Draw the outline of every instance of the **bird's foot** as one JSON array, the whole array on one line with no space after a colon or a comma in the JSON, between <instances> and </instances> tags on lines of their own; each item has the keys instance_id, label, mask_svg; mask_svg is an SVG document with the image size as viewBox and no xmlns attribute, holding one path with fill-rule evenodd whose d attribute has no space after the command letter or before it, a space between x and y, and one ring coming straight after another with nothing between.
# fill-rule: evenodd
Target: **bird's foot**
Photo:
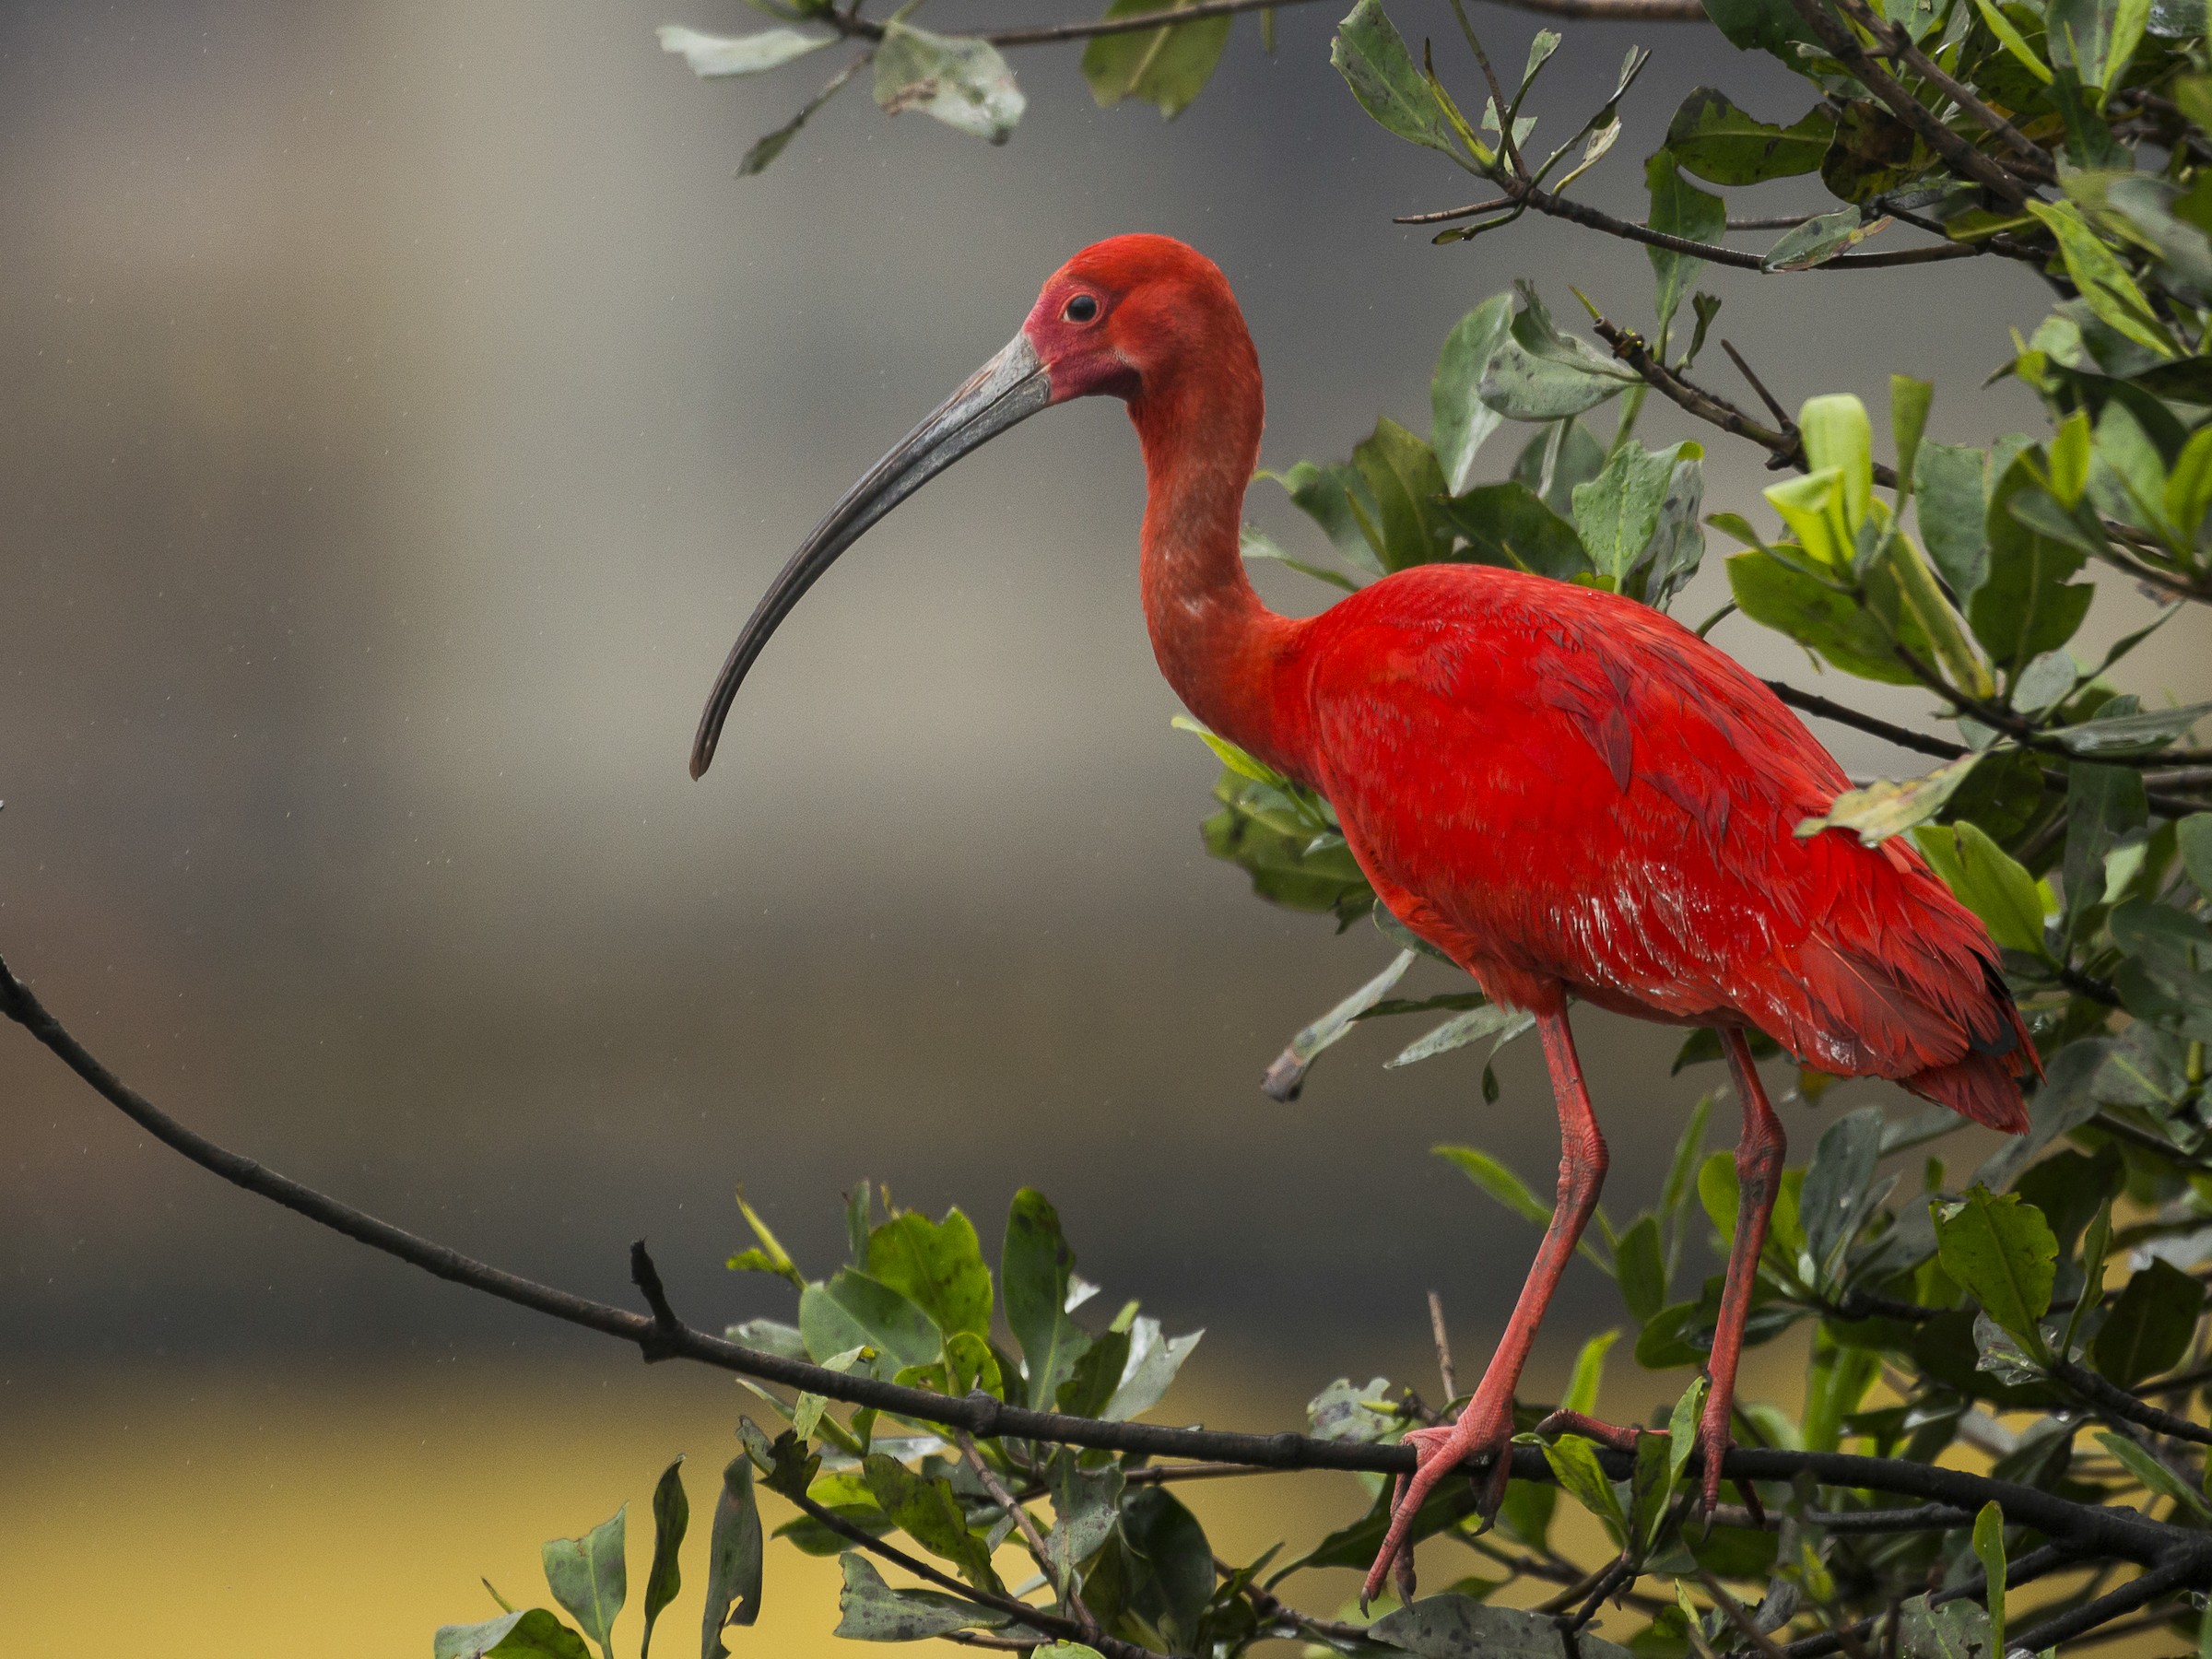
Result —
<instances>
[{"instance_id":1,"label":"bird's foot","mask_svg":"<svg viewBox=\"0 0 2212 1659\"><path fill-rule=\"evenodd\" d=\"M1640 1434L1665 1431L1611 1425L1578 1411L1559 1408L1536 1424L1535 1432L1541 1435L1575 1434L1618 1451L1633 1453Z\"/></svg>"},{"instance_id":2,"label":"bird's foot","mask_svg":"<svg viewBox=\"0 0 2212 1659\"><path fill-rule=\"evenodd\" d=\"M1402 1604L1411 1604L1415 1591L1412 1529L1424 1502L1440 1481L1471 1456L1490 1453L1494 1462L1486 1475L1469 1471L1470 1477L1482 1480L1477 1506L1486 1524L1493 1520L1503 1500L1511 1466L1510 1448L1513 1429L1510 1396L1502 1405L1487 1405L1479 1392L1454 1424L1415 1430L1405 1435L1403 1442L1416 1450L1417 1472L1397 1477L1389 1530L1364 1583L1361 1606L1380 1594L1386 1579L1394 1578Z\"/></svg>"},{"instance_id":3,"label":"bird's foot","mask_svg":"<svg viewBox=\"0 0 2212 1659\"><path fill-rule=\"evenodd\" d=\"M1733 1408L1732 1391L1715 1390L1707 1399L1698 1429L1698 1446L1701 1473L1700 1509L1701 1518L1710 1525L1719 1501L1724 1457L1734 1445L1730 1426ZM1765 1525L1763 1508L1753 1483L1746 1478L1735 1482L1754 1525Z\"/></svg>"}]
</instances>

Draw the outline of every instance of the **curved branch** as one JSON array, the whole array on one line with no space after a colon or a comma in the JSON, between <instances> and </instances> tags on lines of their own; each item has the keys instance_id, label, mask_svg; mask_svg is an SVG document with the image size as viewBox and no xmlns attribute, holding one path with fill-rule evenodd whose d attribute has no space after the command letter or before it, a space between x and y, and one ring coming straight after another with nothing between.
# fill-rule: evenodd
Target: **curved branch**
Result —
<instances>
[{"instance_id":1,"label":"curved branch","mask_svg":"<svg viewBox=\"0 0 2212 1659\"><path fill-rule=\"evenodd\" d=\"M102 1097L161 1142L213 1173L350 1238L453 1282L638 1346L650 1358L683 1358L743 1375L986 1438L1014 1437L1116 1452L1243 1464L1258 1469L1331 1469L1410 1475L1417 1463L1413 1446L1351 1443L1291 1433L1258 1434L1098 1419L1010 1406L982 1392L950 1397L751 1349L681 1324L582 1298L485 1264L378 1218L211 1142L139 1095L80 1043L0 959L0 1012L21 1026ZM2010 1521L2065 1540L2070 1549L2115 1557L2161 1571L2181 1571L2189 1583L2212 1583L2212 1535L2187 1531L2129 1511L2083 1504L2035 1488L1933 1465L1851 1453L1735 1448L1724 1460L1725 1477L1739 1481L1789 1481L1803 1473L1821 1484L1871 1490L1972 1510L1995 1500ZM1549 1482L1554 1477L1541 1447L1517 1446L1512 1452L1513 1477ZM1629 1477L1631 1457L1604 1448L1596 1453L1616 1479Z\"/></svg>"},{"instance_id":2,"label":"curved branch","mask_svg":"<svg viewBox=\"0 0 2212 1659\"><path fill-rule=\"evenodd\" d=\"M1178 6L1161 0L1159 12L998 30L952 30L956 35L981 40L995 47L1043 46L1154 29L1248 12L1306 4L1309 0L1198 0ZM1708 22L1701 0L1498 0L1513 8L1570 18L1662 22ZM883 23L833 9L819 18L845 37L879 41L884 32Z\"/></svg>"}]
</instances>

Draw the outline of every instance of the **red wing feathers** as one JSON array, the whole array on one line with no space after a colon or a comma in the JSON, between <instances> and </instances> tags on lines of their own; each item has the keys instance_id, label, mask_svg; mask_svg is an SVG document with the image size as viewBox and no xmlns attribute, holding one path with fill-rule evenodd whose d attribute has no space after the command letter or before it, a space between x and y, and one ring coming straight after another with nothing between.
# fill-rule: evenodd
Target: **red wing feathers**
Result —
<instances>
[{"instance_id":1,"label":"red wing feathers","mask_svg":"<svg viewBox=\"0 0 2212 1659\"><path fill-rule=\"evenodd\" d=\"M1484 567L1427 566L1374 584L1315 619L1301 643L1315 778L1336 806L1355 852L1394 912L1460 959L1495 995L1527 1006L1567 992L1664 1020L1746 1019L1823 1070L1888 1077L1996 1128L2024 1126L2015 1072L2033 1065L2033 1048L1994 968L1994 946L1915 852L1895 840L1867 850L1848 831L1794 834L1850 783L1836 763L1768 689L1732 660L1655 611L1608 594Z\"/></svg>"}]
</instances>

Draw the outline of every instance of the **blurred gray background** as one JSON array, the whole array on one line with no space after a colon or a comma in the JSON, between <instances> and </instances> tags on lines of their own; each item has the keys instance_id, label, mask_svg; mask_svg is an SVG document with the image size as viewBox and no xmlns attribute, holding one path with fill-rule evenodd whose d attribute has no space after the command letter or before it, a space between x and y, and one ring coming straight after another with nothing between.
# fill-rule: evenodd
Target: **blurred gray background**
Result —
<instances>
[{"instance_id":1,"label":"blurred gray background","mask_svg":"<svg viewBox=\"0 0 2212 1659\"><path fill-rule=\"evenodd\" d=\"M1557 1138L1534 1045L1508 1053L1500 1103L1481 1104L1478 1057L1380 1070L1418 1025L1365 1031L1323 1061L1300 1103L1274 1106L1255 1082L1290 1032L1388 959L1374 932L1266 909L1197 843L1214 766L1171 719L1135 602L1141 467L1119 408L1088 404L1025 426L905 506L816 590L751 677L711 778L688 782L684 755L706 684L761 587L830 499L1018 325L1043 276L1093 238L1144 228L1198 243L1236 283L1269 376L1268 463L1341 456L1385 411L1425 431L1433 351L1463 311L1525 274L1569 316L1571 281L1620 320L1649 324L1643 255L1543 222L1450 250L1388 221L1481 187L1367 123L1325 62L1335 6L1288 9L1272 61L1241 19L1216 83L1182 119L1091 105L1072 51L1019 54L1030 114L1001 149L847 92L762 179L735 179L736 159L835 67L830 53L754 82L702 84L656 46L652 26L761 27L733 0L635 6L162 4L0 10L0 951L102 1055L184 1119L279 1169L470 1252L585 1291L624 1299L626 1241L649 1235L681 1310L702 1324L787 1309L787 1291L719 1265L742 1238L737 1182L817 1272L841 1251L837 1194L868 1174L912 1206L963 1205L994 1241L1012 1188L1033 1182L1057 1199L1088 1277L1305 1383L1424 1348L1423 1290L1441 1288L1468 1352L1491 1341L1534 1242L1427 1148L1476 1140L1547 1189ZM147 1141L18 1033L0 1032L0 1355L11 1379L177 1359L413 1363L521 1349L628 1364L580 1336L436 1284L229 1189ZM1853 389L1882 409L1893 369L1938 378L1935 434L1962 441L2040 418L2015 388L1973 389L2043 304L2032 275L1971 263L1881 276L1705 275L1732 337L1786 400ZM1535 107L1569 130L1599 100L1631 39L1659 49L1590 198L1641 218L1641 161L1691 85L1722 77L1762 117L1794 119L1804 96L1702 29L1574 26ZM1718 1074L1665 1076L1678 1035L1583 1012L1578 1029L1616 1151L1617 1216L1650 1194L1686 1107ZM1757 454L1718 448L1707 503L1761 515ZM1813 679L1801 653L1735 620L1714 637L1761 669ZM1400 0L1463 88L1475 75L1441 4ZM1072 10L943 0L927 21L1009 23ZM1578 1265L1554 1335L1571 1339L1612 1293ZM2148 693L2204 681L2178 642L2132 677ZM1517 64L1535 18L1478 6L1499 58ZM1319 538L1263 486L1253 512L1309 555ZM2089 632L2106 639L2147 613L2109 585ZM1826 729L1849 768L1898 771L1897 756ZM1811 204L1788 184L1737 194L1739 213ZM1266 572L1278 603L1311 607L1323 590ZM1679 607L1694 621L1719 601L1711 572ZM1500 475L1520 439L1509 429L1480 465ZM1906 716L1915 698L1848 691Z\"/></svg>"}]
</instances>

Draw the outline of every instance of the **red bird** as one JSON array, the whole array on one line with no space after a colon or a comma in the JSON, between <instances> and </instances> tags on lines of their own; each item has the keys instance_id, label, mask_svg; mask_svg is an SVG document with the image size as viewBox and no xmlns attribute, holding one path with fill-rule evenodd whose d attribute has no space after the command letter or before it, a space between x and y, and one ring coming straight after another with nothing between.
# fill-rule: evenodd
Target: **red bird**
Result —
<instances>
[{"instance_id":1,"label":"red bird","mask_svg":"<svg viewBox=\"0 0 2212 1659\"><path fill-rule=\"evenodd\" d=\"M1410 1592L1409 1526L1430 1489L1465 1458L1506 1450L1516 1386L1544 1311L1594 1205L1608 1161L1569 1030L1571 998L1660 1022L1718 1027L1742 1104L1741 1216L1731 1248L1699 1436L1706 1511L1717 1500L1745 1322L1786 1147L1743 1035L1753 1028L1831 1074L1883 1077L1995 1129L2027 1128L2019 1083L2035 1056L1983 926L1900 840L1868 850L1850 832L1794 833L1850 784L1835 761L1758 678L1663 614L1615 594L1499 568L1441 563L1396 572L1306 620L1273 614L1253 590L1239 549L1242 499L1259 456L1264 406L1257 357L1228 281L1202 254L1166 237L1131 234L1088 247L1048 280L1019 335L844 496L775 581L731 651L702 715L690 771L703 773L741 678L803 593L866 528L937 471L1035 411L1088 394L1122 397L1141 441L1148 489L1141 537L1143 605L1159 666L1195 717L1334 804L1351 852L1391 912L1469 972L1490 999L1535 1015L1560 1114L1563 1149L1557 1206L1512 1319L1471 1402L1454 1425L1412 1431L1418 1472L1398 1483L1393 1524L1366 1584L1376 1594L1394 1559ZM1483 1507L1495 1513L1510 1460L1495 1456Z\"/></svg>"}]
</instances>

